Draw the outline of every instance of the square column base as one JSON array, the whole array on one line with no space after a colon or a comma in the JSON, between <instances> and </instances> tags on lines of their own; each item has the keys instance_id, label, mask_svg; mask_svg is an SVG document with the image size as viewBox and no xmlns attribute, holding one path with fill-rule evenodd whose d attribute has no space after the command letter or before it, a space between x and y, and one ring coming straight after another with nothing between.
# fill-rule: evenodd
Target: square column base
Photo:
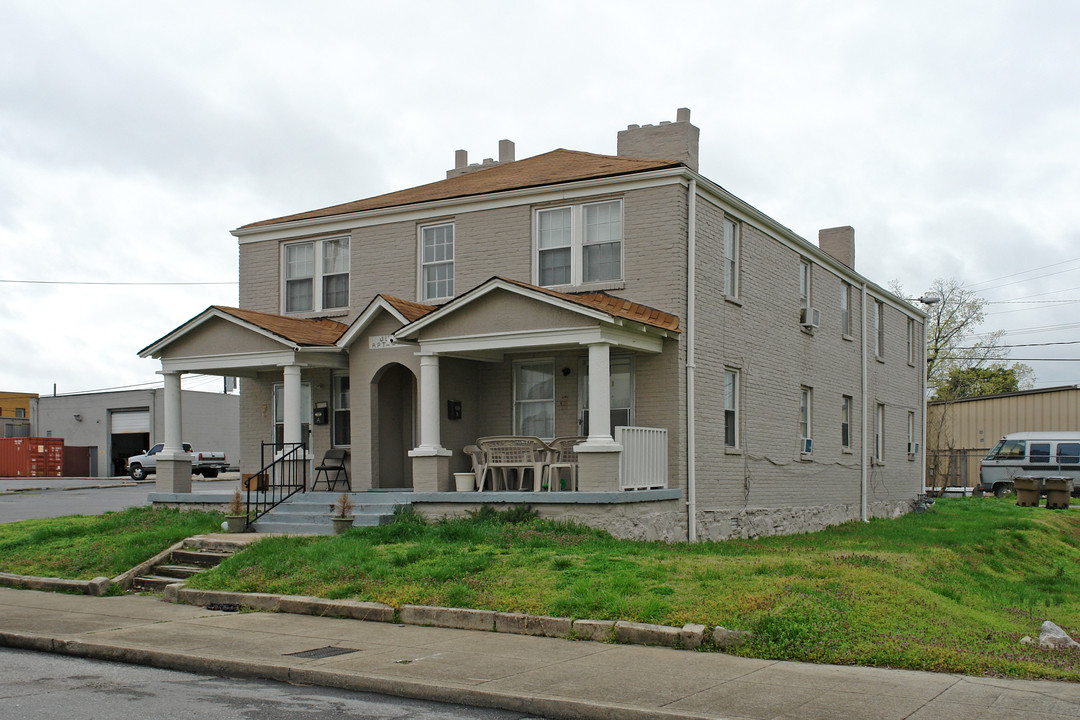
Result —
<instances>
[{"instance_id":1,"label":"square column base","mask_svg":"<svg viewBox=\"0 0 1080 720\"><path fill-rule=\"evenodd\" d=\"M448 492L453 489L450 471L450 462L451 458L449 450L442 453L434 454L419 454L409 453L412 457L413 483L413 492Z\"/></svg>"},{"instance_id":2,"label":"square column base","mask_svg":"<svg viewBox=\"0 0 1080 720\"><path fill-rule=\"evenodd\" d=\"M620 445L613 445L602 450L587 449L579 445L576 449L578 453L577 488L582 492L606 492L619 490L619 466L622 449Z\"/></svg>"},{"instance_id":3,"label":"square column base","mask_svg":"<svg viewBox=\"0 0 1080 720\"><path fill-rule=\"evenodd\" d=\"M192 463L190 456L186 455L182 458L167 458L159 456L156 463L156 491L167 493L191 493L192 481L191 469Z\"/></svg>"}]
</instances>

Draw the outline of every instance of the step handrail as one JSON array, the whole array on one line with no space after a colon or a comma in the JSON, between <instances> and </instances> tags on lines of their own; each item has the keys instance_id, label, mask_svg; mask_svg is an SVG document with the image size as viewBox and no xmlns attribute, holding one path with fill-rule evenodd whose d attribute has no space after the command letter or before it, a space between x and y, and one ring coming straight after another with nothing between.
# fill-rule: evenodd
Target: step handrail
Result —
<instances>
[{"instance_id":1,"label":"step handrail","mask_svg":"<svg viewBox=\"0 0 1080 720\"><path fill-rule=\"evenodd\" d=\"M262 468L248 481L245 512L247 519L244 530L248 529L259 519L293 495L304 491L307 485L308 461L305 442L288 443L262 442L260 461ZM267 453L269 449L272 459L267 463Z\"/></svg>"}]
</instances>

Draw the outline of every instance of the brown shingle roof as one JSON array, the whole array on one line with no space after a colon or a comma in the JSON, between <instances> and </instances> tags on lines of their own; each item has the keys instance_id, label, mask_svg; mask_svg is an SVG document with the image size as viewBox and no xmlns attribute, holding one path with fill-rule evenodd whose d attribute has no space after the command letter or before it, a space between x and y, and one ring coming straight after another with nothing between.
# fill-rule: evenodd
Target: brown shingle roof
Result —
<instances>
[{"instance_id":1,"label":"brown shingle roof","mask_svg":"<svg viewBox=\"0 0 1080 720\"><path fill-rule=\"evenodd\" d=\"M536 156L476 171L432 183L352 202L266 220L245 225L240 229L245 229L299 220L325 217L356 212L546 185L648 171L681 165L679 161L638 159L603 155L560 149Z\"/></svg>"},{"instance_id":2,"label":"brown shingle roof","mask_svg":"<svg viewBox=\"0 0 1080 720\"><path fill-rule=\"evenodd\" d=\"M499 278L509 283L604 312L617 317L675 332L680 332L678 316L641 304L602 292L564 293L507 278Z\"/></svg>"},{"instance_id":3,"label":"brown shingle roof","mask_svg":"<svg viewBox=\"0 0 1080 720\"><path fill-rule=\"evenodd\" d=\"M342 323L325 318L311 319L293 318L272 314L224 306L213 306L211 307L231 316L249 323L299 345L308 346L333 346L336 340L346 331L348 326Z\"/></svg>"},{"instance_id":4,"label":"brown shingle roof","mask_svg":"<svg viewBox=\"0 0 1080 720\"><path fill-rule=\"evenodd\" d=\"M420 318L437 309L436 306L427 305L405 300L384 294L379 295L405 317L406 321L410 323Z\"/></svg>"}]
</instances>

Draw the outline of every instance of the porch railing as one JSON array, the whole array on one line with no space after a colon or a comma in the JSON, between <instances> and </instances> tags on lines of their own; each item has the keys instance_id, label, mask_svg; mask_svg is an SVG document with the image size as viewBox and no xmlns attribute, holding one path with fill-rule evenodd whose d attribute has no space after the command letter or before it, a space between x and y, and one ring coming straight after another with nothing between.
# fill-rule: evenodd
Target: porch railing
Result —
<instances>
[{"instance_id":1,"label":"porch railing","mask_svg":"<svg viewBox=\"0 0 1080 720\"><path fill-rule=\"evenodd\" d=\"M304 491L307 485L308 465L305 442L292 443L262 442L260 460L261 469L248 481L246 502L247 526L249 527L265 514L294 494Z\"/></svg>"},{"instance_id":2,"label":"porch railing","mask_svg":"<svg viewBox=\"0 0 1080 720\"><path fill-rule=\"evenodd\" d=\"M667 487L668 461L668 438L666 429L655 428L617 426L615 430L615 441L623 447L619 462L619 490L635 490Z\"/></svg>"}]
</instances>

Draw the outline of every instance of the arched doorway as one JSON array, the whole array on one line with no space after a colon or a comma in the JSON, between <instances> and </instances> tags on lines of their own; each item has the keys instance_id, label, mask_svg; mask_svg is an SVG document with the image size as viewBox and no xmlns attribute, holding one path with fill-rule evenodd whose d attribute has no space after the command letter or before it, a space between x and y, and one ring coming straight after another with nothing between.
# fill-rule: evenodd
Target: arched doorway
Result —
<instances>
[{"instance_id":1,"label":"arched doorway","mask_svg":"<svg viewBox=\"0 0 1080 720\"><path fill-rule=\"evenodd\" d=\"M413 488L412 463L407 453L416 446L416 414L415 410L416 378L410 369L398 363L391 363L376 373L371 384L372 488Z\"/></svg>"}]
</instances>

